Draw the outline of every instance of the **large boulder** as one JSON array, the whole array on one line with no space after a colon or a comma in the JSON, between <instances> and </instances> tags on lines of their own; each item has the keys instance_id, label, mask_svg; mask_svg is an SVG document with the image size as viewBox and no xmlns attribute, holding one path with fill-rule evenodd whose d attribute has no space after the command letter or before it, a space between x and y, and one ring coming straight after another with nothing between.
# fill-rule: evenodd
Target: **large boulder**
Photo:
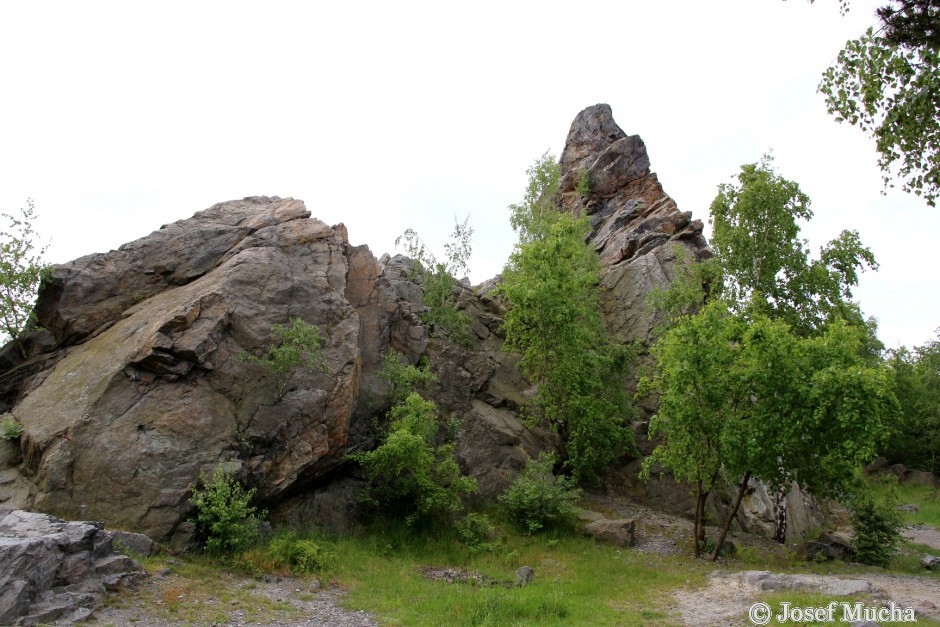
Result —
<instances>
[{"instance_id":1,"label":"large boulder","mask_svg":"<svg viewBox=\"0 0 940 627\"><path fill-rule=\"evenodd\" d=\"M476 343L467 350L430 335L420 319L423 287L412 271L412 261L400 256L376 259L366 246L351 246L344 225L330 226L312 217L302 202L294 199L255 197L216 205L109 253L91 255L57 267L41 290L36 310L45 331L26 338L23 352L8 345L0 354L0 397L25 428L20 447L5 446L0 467L0 502L85 518L144 533L179 549L191 535L189 486L220 464L257 491L259 500L276 515L295 522L322 522L332 527L347 520L309 502L336 502L312 497L320 491L354 497L352 490L330 491L328 485L348 467L347 454L373 445L372 418L385 410L383 383L377 375L383 352L397 350L413 363L428 355L439 381L432 394L442 409L464 425L457 442L464 471L479 477L483 493L492 494L508 485L509 474L542 449L557 445L554 436L523 426L517 415L527 387L512 356L502 350L500 303L489 292L458 286L461 306L470 316ZM272 342L272 325L299 318L318 327L327 369L299 367L281 393L273 376L243 356L261 355ZM471 443L477 440L491 443L485 454Z\"/></svg>"}]
</instances>

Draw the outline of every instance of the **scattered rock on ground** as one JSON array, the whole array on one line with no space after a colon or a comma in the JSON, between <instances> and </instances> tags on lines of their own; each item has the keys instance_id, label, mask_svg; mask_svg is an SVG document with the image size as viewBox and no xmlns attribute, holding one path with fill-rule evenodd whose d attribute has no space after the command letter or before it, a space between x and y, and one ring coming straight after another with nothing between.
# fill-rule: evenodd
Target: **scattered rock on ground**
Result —
<instances>
[{"instance_id":1,"label":"scattered rock on ground","mask_svg":"<svg viewBox=\"0 0 940 627\"><path fill-rule=\"evenodd\" d=\"M522 566L515 572L515 587L524 587L532 583L535 579L535 570L528 566Z\"/></svg>"},{"instance_id":2,"label":"scattered rock on ground","mask_svg":"<svg viewBox=\"0 0 940 627\"><path fill-rule=\"evenodd\" d=\"M932 555L926 555L920 560L920 564L925 568L929 570L940 569L940 558Z\"/></svg>"},{"instance_id":3,"label":"scattered rock on ground","mask_svg":"<svg viewBox=\"0 0 940 627\"><path fill-rule=\"evenodd\" d=\"M596 520L585 526L584 530L585 534L593 537L598 540L615 544L622 547L634 546L635 542L635 533L636 523L634 519L625 518L621 519L611 520L604 519Z\"/></svg>"}]
</instances>

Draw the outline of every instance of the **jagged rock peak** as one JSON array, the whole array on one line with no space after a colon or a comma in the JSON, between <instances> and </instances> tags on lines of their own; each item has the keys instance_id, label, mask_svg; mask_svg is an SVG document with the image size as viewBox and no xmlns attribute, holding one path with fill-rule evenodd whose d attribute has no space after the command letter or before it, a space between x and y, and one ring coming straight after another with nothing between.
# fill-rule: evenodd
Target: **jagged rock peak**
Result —
<instances>
[{"instance_id":1,"label":"jagged rock peak","mask_svg":"<svg viewBox=\"0 0 940 627\"><path fill-rule=\"evenodd\" d=\"M560 192L563 198L574 191L580 178L587 172L592 193L602 196L614 194L632 182L650 174L650 163L644 142L639 135L628 136L614 121L610 105L598 104L581 111L572 122L560 160L561 174Z\"/></svg>"},{"instance_id":2,"label":"jagged rock peak","mask_svg":"<svg viewBox=\"0 0 940 627\"><path fill-rule=\"evenodd\" d=\"M691 212L680 212L674 200L665 193L656 175L650 171L650 162L645 144L639 135L627 135L614 121L610 105L599 104L582 110L573 121L560 160L559 207L561 211L590 216L592 231L590 240L601 257L605 317L611 331L625 338L649 342L658 319L649 309L647 301L649 293L668 284L674 276L680 258L689 261L709 257L711 253L702 234L703 223L692 219ZM579 183L587 176L587 192Z\"/></svg>"},{"instance_id":3,"label":"jagged rock peak","mask_svg":"<svg viewBox=\"0 0 940 627\"><path fill-rule=\"evenodd\" d=\"M611 108L608 104L597 104L582 110L573 121L567 135L565 147L560 159L560 166L564 172L572 169L587 156L599 153L610 144L626 137L625 133L614 121Z\"/></svg>"}]
</instances>

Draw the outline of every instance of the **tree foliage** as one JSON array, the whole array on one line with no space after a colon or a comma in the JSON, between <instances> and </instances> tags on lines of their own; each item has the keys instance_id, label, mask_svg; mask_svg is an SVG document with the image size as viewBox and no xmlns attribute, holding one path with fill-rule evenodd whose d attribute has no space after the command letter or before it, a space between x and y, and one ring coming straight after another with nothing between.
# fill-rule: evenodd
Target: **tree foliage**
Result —
<instances>
[{"instance_id":1,"label":"tree foliage","mask_svg":"<svg viewBox=\"0 0 940 627\"><path fill-rule=\"evenodd\" d=\"M400 405L413 392L423 389L437 381L436 375L431 373L425 360L417 366L409 365L403 354L390 350L383 355L382 363L377 376L388 384L388 400L392 406Z\"/></svg>"},{"instance_id":2,"label":"tree foliage","mask_svg":"<svg viewBox=\"0 0 940 627\"><path fill-rule=\"evenodd\" d=\"M547 151L536 160L531 167L527 169L528 183L522 202L510 205L510 222L519 239L520 246L545 236L545 231L560 215L556 203L557 192L560 180L560 167L554 155Z\"/></svg>"},{"instance_id":3,"label":"tree foliage","mask_svg":"<svg viewBox=\"0 0 940 627\"><path fill-rule=\"evenodd\" d=\"M915 47L926 47L934 49L940 48L940 0L894 0L877 10L877 14L882 21L885 38L893 45Z\"/></svg>"},{"instance_id":4,"label":"tree foliage","mask_svg":"<svg viewBox=\"0 0 940 627\"><path fill-rule=\"evenodd\" d=\"M40 247L33 226L35 219L35 206L32 200L27 200L26 207L20 209L19 215L4 213L0 214L6 221L6 226L0 233L0 331L11 339L16 340L34 324L33 307L39 285L48 271L48 267L41 259L47 247Z\"/></svg>"},{"instance_id":5,"label":"tree foliage","mask_svg":"<svg viewBox=\"0 0 940 627\"><path fill-rule=\"evenodd\" d=\"M300 317L292 319L287 325L274 324L271 328L274 341L262 357L254 356L243 352L239 359L263 366L276 380L278 400L282 397L288 382L298 367L304 365L327 372L327 367L323 357L317 326L306 323Z\"/></svg>"},{"instance_id":6,"label":"tree foliage","mask_svg":"<svg viewBox=\"0 0 940 627\"><path fill-rule=\"evenodd\" d=\"M892 180L899 180L903 190L922 196L933 207L940 190L940 51L937 44L940 30L940 4L935 0L902 0L890 3L878 11L884 26L880 29L869 28L864 35L847 43L834 64L824 74L818 90L824 94L828 110L837 120L857 126L874 138L886 186L893 187Z\"/></svg>"},{"instance_id":7,"label":"tree foliage","mask_svg":"<svg viewBox=\"0 0 940 627\"><path fill-rule=\"evenodd\" d=\"M894 556L901 539L900 531L904 526L901 514L897 509L898 499L896 486L892 486L882 501L877 501L872 493L871 489L862 489L854 498L852 504L852 524L855 534L852 545L855 561L865 564L887 567Z\"/></svg>"},{"instance_id":8,"label":"tree foliage","mask_svg":"<svg viewBox=\"0 0 940 627\"><path fill-rule=\"evenodd\" d=\"M937 337L924 345L910 350L903 347L892 352L888 362L893 372L900 411L884 454L894 462L940 474L940 330Z\"/></svg>"},{"instance_id":9,"label":"tree foliage","mask_svg":"<svg viewBox=\"0 0 940 627\"><path fill-rule=\"evenodd\" d=\"M576 479L590 481L612 461L632 447L633 435L627 424L632 414L624 388L624 377L631 363L632 350L609 337L602 320L599 287L600 264L596 252L585 243L590 228L587 219L560 213L553 205L550 213L545 203L555 192L544 185L556 181L554 159L544 155L530 170L530 185L523 203L512 207L514 226L521 237L504 271L500 290L508 299L509 307L504 319L505 349L521 352L521 366L526 375L539 386L529 409L530 418L545 420L558 431L566 447L567 463Z\"/></svg>"},{"instance_id":10,"label":"tree foliage","mask_svg":"<svg viewBox=\"0 0 940 627\"><path fill-rule=\"evenodd\" d=\"M462 223L455 220L455 227L449 242L445 243L445 255L443 261L438 260L414 229L408 229L396 239L395 245L403 247L407 255L416 261L418 265L416 272L422 276L424 291L423 301L427 309L421 313L422 322L430 328L430 333L435 336L446 335L461 346L470 347L472 340L468 317L457 308L457 276L465 276L469 272L468 263L472 252L471 241L473 229L468 225L469 216Z\"/></svg>"},{"instance_id":11,"label":"tree foliage","mask_svg":"<svg viewBox=\"0 0 940 627\"><path fill-rule=\"evenodd\" d=\"M785 496L793 481L824 496L844 492L856 466L871 459L886 434L886 426L896 409L890 374L878 356L873 331L849 299L862 267L876 265L871 253L850 230L823 247L815 260L810 258L797 221L812 218L809 200L796 183L777 175L766 158L758 164L743 165L736 185L722 185L712 207L714 259L678 273L673 286L654 301L665 308L671 323L652 350L657 360L654 377L641 383L641 393L659 392L659 409L650 424L651 435L663 438L646 467L658 462L673 470L678 479L690 482L697 497L695 533L697 547L703 539L704 500L721 477L740 480L737 500L726 520L715 556L752 476L764 482L773 494L777 519L776 538L782 542L786 531Z\"/></svg>"},{"instance_id":12,"label":"tree foliage","mask_svg":"<svg viewBox=\"0 0 940 627\"><path fill-rule=\"evenodd\" d=\"M720 476L756 478L766 483L772 494L784 493L793 481L823 496L836 496L846 491L855 468L873 457L887 433L887 425L896 408L887 368L880 362L865 358L866 329L836 321L818 336L800 337L783 320L773 320L761 313L734 314L725 302L715 299L694 316L686 316L664 334L653 350L658 362L654 379L644 382L644 391L655 390L660 393L659 408L650 425L651 435L663 438L647 464L660 463L673 471L677 479L691 482L700 507ZM696 538L701 539L701 530L696 528Z\"/></svg>"},{"instance_id":13,"label":"tree foliage","mask_svg":"<svg viewBox=\"0 0 940 627\"><path fill-rule=\"evenodd\" d=\"M765 156L759 163L743 165L736 184L722 184L710 208L713 233L711 241L722 276L715 293L727 300L737 312L755 308L773 318L785 320L799 333L806 334L818 331L833 317L860 317L851 304L852 287L857 285L859 274L865 267L878 268L872 252L862 245L857 232L847 230L821 248L818 258L810 259L806 240L800 238L800 221L811 220L810 199L801 190L798 184L779 175L773 168L771 157Z\"/></svg>"}]
</instances>

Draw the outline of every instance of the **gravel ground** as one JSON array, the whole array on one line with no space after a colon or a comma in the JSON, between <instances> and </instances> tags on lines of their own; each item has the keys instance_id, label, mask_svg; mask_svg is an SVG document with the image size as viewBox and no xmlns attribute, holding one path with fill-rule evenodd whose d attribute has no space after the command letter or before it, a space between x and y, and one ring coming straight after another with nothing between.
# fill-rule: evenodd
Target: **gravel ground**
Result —
<instances>
[{"instance_id":1,"label":"gravel ground","mask_svg":"<svg viewBox=\"0 0 940 627\"><path fill-rule=\"evenodd\" d=\"M346 592L335 586L311 592L307 580L277 577L262 581L242 577L233 581L235 585L248 591L251 595L289 604L291 610L275 614L260 622L245 620L246 613L241 607L243 603L233 603L223 609L222 604L216 601L218 607L210 614L218 614L220 610L228 614L228 621L207 623L219 627L243 627L259 625L272 626L315 626L358 627L379 625L374 617L366 612L346 609L338 605ZM147 614L142 608L134 606L127 607L117 606L100 608L94 612L92 619L88 624L103 625L153 627L184 624L189 623L167 621ZM167 581L155 576L147 585L153 587L155 594L159 587L167 585ZM211 597L205 604L212 605Z\"/></svg>"}]
</instances>

